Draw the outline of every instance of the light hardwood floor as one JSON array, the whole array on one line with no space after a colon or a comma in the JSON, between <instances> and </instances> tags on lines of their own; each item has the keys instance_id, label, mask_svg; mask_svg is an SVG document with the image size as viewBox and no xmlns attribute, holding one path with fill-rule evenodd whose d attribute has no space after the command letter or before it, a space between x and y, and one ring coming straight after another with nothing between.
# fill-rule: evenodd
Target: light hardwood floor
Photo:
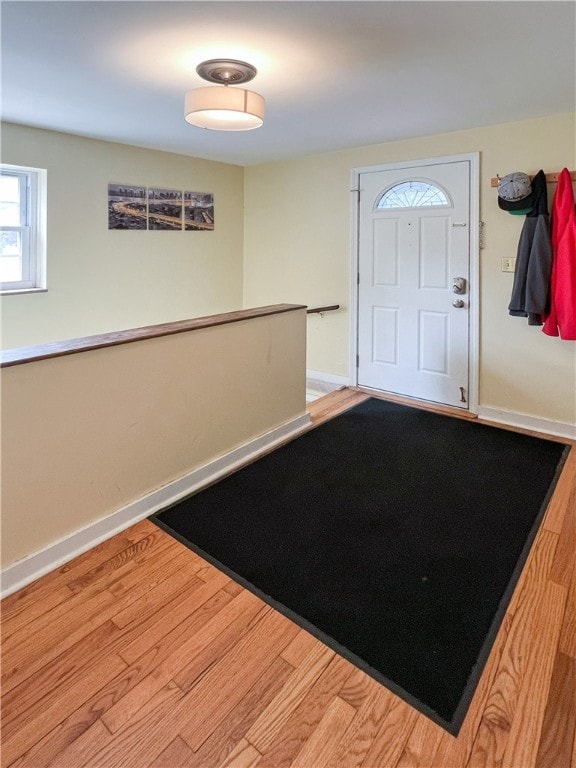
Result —
<instances>
[{"instance_id":1,"label":"light hardwood floor","mask_svg":"<svg viewBox=\"0 0 576 768\"><path fill-rule=\"evenodd\" d=\"M3 700L2 765L16 767L189 768L342 768L352 766L375 768L435 767L576 768L576 451L573 447L493 648L460 734L455 738L149 522L143 521L3 601ZM310 408L316 424L367 397L358 391L344 390L315 401Z\"/></svg>"}]
</instances>

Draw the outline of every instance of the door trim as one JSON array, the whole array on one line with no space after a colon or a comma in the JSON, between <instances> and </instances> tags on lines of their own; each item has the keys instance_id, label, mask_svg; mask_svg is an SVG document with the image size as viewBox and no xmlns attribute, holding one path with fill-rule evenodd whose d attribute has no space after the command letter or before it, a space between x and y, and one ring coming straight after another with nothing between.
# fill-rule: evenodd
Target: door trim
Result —
<instances>
[{"instance_id":1,"label":"door trim","mask_svg":"<svg viewBox=\"0 0 576 768\"><path fill-rule=\"evenodd\" d=\"M358 369L357 365L358 343L358 314L359 310L358 291L359 257L359 206L360 178L362 173L416 168L453 162L466 161L470 162L470 249L469 372L468 413L478 414L479 400L479 300L480 296L479 243L480 216L479 205L480 178L479 173L479 152L421 159L353 168L351 172L350 202L351 220L351 234L350 301L350 380L353 386L358 386Z\"/></svg>"}]
</instances>

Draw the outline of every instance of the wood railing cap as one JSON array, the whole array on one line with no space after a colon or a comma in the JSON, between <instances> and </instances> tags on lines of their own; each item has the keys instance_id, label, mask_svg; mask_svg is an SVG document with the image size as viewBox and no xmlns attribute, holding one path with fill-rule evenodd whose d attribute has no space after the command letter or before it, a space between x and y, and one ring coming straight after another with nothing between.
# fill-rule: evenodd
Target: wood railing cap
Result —
<instances>
[{"instance_id":1,"label":"wood railing cap","mask_svg":"<svg viewBox=\"0 0 576 768\"><path fill-rule=\"evenodd\" d=\"M67 355L154 338L213 327L298 310L306 310L306 305L290 304L276 304L172 322L59 341L10 349L0 352L0 367L7 367L45 359Z\"/></svg>"}]
</instances>

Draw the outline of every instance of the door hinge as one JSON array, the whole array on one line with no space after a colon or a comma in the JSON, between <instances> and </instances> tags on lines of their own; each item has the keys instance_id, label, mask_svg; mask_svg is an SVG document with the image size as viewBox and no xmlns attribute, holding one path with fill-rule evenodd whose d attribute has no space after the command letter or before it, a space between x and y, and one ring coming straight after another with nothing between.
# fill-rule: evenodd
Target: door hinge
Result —
<instances>
[{"instance_id":1,"label":"door hinge","mask_svg":"<svg viewBox=\"0 0 576 768\"><path fill-rule=\"evenodd\" d=\"M465 394L465 389L464 387L460 387L460 391L461 395L460 402L465 403L467 402Z\"/></svg>"},{"instance_id":2,"label":"door hinge","mask_svg":"<svg viewBox=\"0 0 576 768\"><path fill-rule=\"evenodd\" d=\"M358 369L359 365L359 356L357 353L356 358L356 366Z\"/></svg>"}]
</instances>

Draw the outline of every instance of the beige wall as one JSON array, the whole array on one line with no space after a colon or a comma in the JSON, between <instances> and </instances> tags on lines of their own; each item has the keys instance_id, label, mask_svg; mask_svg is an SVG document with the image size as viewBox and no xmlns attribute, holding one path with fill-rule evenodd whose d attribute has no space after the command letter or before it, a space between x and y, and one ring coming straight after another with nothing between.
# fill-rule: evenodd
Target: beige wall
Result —
<instances>
[{"instance_id":1,"label":"beige wall","mask_svg":"<svg viewBox=\"0 0 576 768\"><path fill-rule=\"evenodd\" d=\"M569 114L360 148L245 169L245 201L244 300L246 306L279 302L301 302L309 306L339 303L344 311L308 319L308 368L349 377L349 318L347 310L350 292L350 171L355 167L480 151L481 174L480 193L481 218L485 223L485 249L481 251L480 388L481 405L572 424L576 421L576 344L546 337L539 328L528 327L525 320L507 316L513 275L500 272L500 257L515 255L523 218L504 213L498 208L496 190L490 187L490 177L518 170L533 173L542 168L547 172L576 167L575 115ZM549 197L551 204L553 190L550 186Z\"/></svg>"},{"instance_id":2,"label":"beige wall","mask_svg":"<svg viewBox=\"0 0 576 768\"><path fill-rule=\"evenodd\" d=\"M576 345L553 339L506 313L513 275L500 272L500 257L514 255L523 219L500 212L489 177L516 170L576 168L575 117L569 114L366 147L243 169L239 167L7 124L2 131L2 159L7 162L48 168L49 206L48 293L2 297L3 347L10 347L133 327L270 303L341 304L342 312L308 318L308 368L349 377L350 205L350 170L355 167L463 153L481 152L481 217L485 224L485 250L481 251L480 404L571 424L576 420ZM107 230L106 190L110 180L214 191L216 204L216 228L213 233L131 232Z\"/></svg>"},{"instance_id":3,"label":"beige wall","mask_svg":"<svg viewBox=\"0 0 576 768\"><path fill-rule=\"evenodd\" d=\"M111 514L126 505L262 434L305 414L305 310L297 309L284 313L8 367L2 370L2 535L3 568Z\"/></svg>"},{"instance_id":4,"label":"beige wall","mask_svg":"<svg viewBox=\"0 0 576 768\"><path fill-rule=\"evenodd\" d=\"M48 291L44 293L2 296L2 347L4 349L241 309L242 305L243 229L243 171L241 167L4 123L1 136L1 160L7 163L48 169ZM215 194L215 228L214 232L108 231L107 208L107 185L111 182L208 192Z\"/></svg>"}]
</instances>

